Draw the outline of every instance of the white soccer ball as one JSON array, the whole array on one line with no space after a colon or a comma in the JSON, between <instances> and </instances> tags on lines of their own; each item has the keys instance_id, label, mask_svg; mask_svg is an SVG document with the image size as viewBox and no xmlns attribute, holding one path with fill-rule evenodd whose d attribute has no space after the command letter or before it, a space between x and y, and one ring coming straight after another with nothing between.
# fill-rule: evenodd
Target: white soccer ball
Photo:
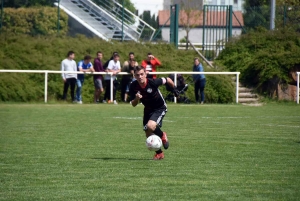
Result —
<instances>
[{"instance_id":1,"label":"white soccer ball","mask_svg":"<svg viewBox=\"0 0 300 201\"><path fill-rule=\"evenodd\" d=\"M151 151L158 151L162 146L162 141L160 137L154 134L150 136L146 139L146 147Z\"/></svg>"}]
</instances>

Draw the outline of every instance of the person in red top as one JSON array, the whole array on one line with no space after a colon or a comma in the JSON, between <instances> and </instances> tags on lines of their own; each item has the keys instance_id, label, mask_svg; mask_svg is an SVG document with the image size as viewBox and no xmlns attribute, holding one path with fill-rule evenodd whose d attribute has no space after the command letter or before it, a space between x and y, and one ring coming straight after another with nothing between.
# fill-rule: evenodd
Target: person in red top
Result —
<instances>
[{"instance_id":1,"label":"person in red top","mask_svg":"<svg viewBox=\"0 0 300 201\"><path fill-rule=\"evenodd\" d=\"M148 53L148 57L147 59L142 61L141 66L145 68L147 74L147 78L157 79L156 78L156 74L152 75L148 73L151 72L156 72L156 67L161 65L161 63L157 58L152 55L152 53Z\"/></svg>"}]
</instances>

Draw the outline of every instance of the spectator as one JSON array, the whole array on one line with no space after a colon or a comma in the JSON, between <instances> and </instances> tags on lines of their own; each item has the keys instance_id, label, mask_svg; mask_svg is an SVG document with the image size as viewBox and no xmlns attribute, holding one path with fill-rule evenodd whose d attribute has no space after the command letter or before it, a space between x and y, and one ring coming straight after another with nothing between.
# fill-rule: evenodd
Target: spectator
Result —
<instances>
[{"instance_id":1,"label":"spectator","mask_svg":"<svg viewBox=\"0 0 300 201\"><path fill-rule=\"evenodd\" d=\"M204 96L204 91L206 83L206 79L204 74L195 74L194 73L193 78L195 85L195 94L196 102L199 103L199 91L200 89L201 100L201 104L205 103L204 102L205 94ZM199 60L199 58L195 58L194 61L193 72L204 72L203 66L202 65Z\"/></svg>"},{"instance_id":2,"label":"spectator","mask_svg":"<svg viewBox=\"0 0 300 201\"><path fill-rule=\"evenodd\" d=\"M99 103L99 99L101 94L103 91L103 82L102 84L103 76L101 75L94 75L94 84L95 88L94 97L94 101L95 103ZM95 72L104 72L104 69L102 63L102 59L103 55L102 52L98 51L97 54L97 58L94 59L94 68Z\"/></svg>"},{"instance_id":3,"label":"spectator","mask_svg":"<svg viewBox=\"0 0 300 201\"><path fill-rule=\"evenodd\" d=\"M151 78L156 79L156 74L152 75L149 74L149 72L156 72L156 67L162 64L161 63L157 58L156 58L151 54L153 53L148 53L148 56L146 60L143 60L141 66L145 68L146 69L147 77L147 78Z\"/></svg>"},{"instance_id":4,"label":"spectator","mask_svg":"<svg viewBox=\"0 0 300 201\"><path fill-rule=\"evenodd\" d=\"M78 62L78 71L84 72L94 72L93 66L91 62L91 56L87 55L86 55L82 61ZM78 74L77 82L77 86L76 95L77 103L82 104L82 100L81 91L84 81L84 74Z\"/></svg>"},{"instance_id":5,"label":"spectator","mask_svg":"<svg viewBox=\"0 0 300 201\"><path fill-rule=\"evenodd\" d=\"M129 75L124 75L122 76L121 87L121 97L124 102L126 102L128 97L129 87L130 84L132 80L133 76L133 71L136 66L138 66L138 62L134 59L134 54L135 53L131 52L129 54L129 60L124 62L122 70L122 72L126 72L131 74Z\"/></svg>"},{"instance_id":6,"label":"spectator","mask_svg":"<svg viewBox=\"0 0 300 201\"><path fill-rule=\"evenodd\" d=\"M114 104L118 104L116 100L116 87L117 83L116 76L120 71L121 67L119 60L119 56L118 53L114 53L113 58L113 60L110 60L107 67L106 72L111 72L113 73L112 78L113 76L113 86L112 86L111 86L110 81L111 76L110 75L106 75L105 78L106 87L105 94L103 101L103 103L106 103L106 99L108 99L108 103L110 103L110 91L111 87L112 87L113 87L113 102Z\"/></svg>"},{"instance_id":7,"label":"spectator","mask_svg":"<svg viewBox=\"0 0 300 201\"><path fill-rule=\"evenodd\" d=\"M75 88L76 83L77 75L76 73L62 73L62 78L64 82L63 96L63 100L66 100L67 98L67 94L69 86L70 86L71 94L72 101L75 102L74 94ZM76 72L77 71L76 62L74 61L75 55L76 54L72 51L69 51L67 54L67 58L62 61L61 64L61 71L72 71Z\"/></svg>"},{"instance_id":8,"label":"spectator","mask_svg":"<svg viewBox=\"0 0 300 201\"><path fill-rule=\"evenodd\" d=\"M106 61L103 66L104 70L106 70L106 68L107 68L110 61L113 60L115 54L118 54L118 52L113 52L113 53L109 60Z\"/></svg>"}]
</instances>

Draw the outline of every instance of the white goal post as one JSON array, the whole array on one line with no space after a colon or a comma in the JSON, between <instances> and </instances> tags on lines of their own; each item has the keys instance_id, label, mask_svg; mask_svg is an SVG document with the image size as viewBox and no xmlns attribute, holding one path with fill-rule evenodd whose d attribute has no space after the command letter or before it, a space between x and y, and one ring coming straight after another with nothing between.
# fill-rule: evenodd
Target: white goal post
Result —
<instances>
[{"instance_id":1,"label":"white goal post","mask_svg":"<svg viewBox=\"0 0 300 201\"><path fill-rule=\"evenodd\" d=\"M112 72L86 72L86 73L75 71L77 72L71 71L61 71L41 70L12 70L0 69L0 73L41 73L45 75L45 79L44 84L45 84L44 89L44 102L47 103L48 91L48 74L59 74L63 73L90 74L94 75L99 74L106 75L110 75L110 80L111 86L113 85L113 81ZM240 102L239 101L238 97L239 93L239 78L240 72L153 72L149 74L156 74L165 75L174 74L174 77L176 78L178 74L182 74L191 75L196 74L217 75L236 75L236 103ZM113 87L111 87L110 94L110 99L113 100ZM121 72L117 74L120 75L126 75L129 74L125 72ZM296 74L298 74L298 79L297 81L298 87L297 89L299 90L299 76L300 72ZM178 79L174 79L174 83L176 87L177 85L177 80ZM177 102L176 98L174 98L174 102L176 103ZM299 97L298 95L297 103L299 103Z\"/></svg>"}]
</instances>

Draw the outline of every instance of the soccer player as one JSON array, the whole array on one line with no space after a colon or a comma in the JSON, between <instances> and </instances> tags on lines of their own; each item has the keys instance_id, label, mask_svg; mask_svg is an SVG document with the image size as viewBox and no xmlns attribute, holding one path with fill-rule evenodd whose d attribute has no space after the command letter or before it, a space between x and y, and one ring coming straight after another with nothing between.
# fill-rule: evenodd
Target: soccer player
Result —
<instances>
[{"instance_id":1,"label":"soccer player","mask_svg":"<svg viewBox=\"0 0 300 201\"><path fill-rule=\"evenodd\" d=\"M144 106L144 115L143 120L144 130L147 138L154 133L162 139L164 149L168 149L169 143L166 132L164 132L160 129L162 126L162 121L167 111L167 106L165 101L161 93L158 88L161 85L168 84L173 90L174 95L177 97L179 96L179 92L175 87L173 81L169 78L161 78L155 79L147 78L146 69L139 66L134 69L134 75L136 80L131 83L129 92L132 106L134 107L141 101ZM160 160L164 158L164 154L161 149L156 152L153 159L156 160Z\"/></svg>"},{"instance_id":2,"label":"soccer player","mask_svg":"<svg viewBox=\"0 0 300 201\"><path fill-rule=\"evenodd\" d=\"M91 62L91 56L87 55L86 55L82 61L78 62L78 71L85 72L94 72L93 64ZM77 86L76 95L77 103L82 104L82 99L81 92L84 81L84 74L78 74L77 79Z\"/></svg>"}]
</instances>

